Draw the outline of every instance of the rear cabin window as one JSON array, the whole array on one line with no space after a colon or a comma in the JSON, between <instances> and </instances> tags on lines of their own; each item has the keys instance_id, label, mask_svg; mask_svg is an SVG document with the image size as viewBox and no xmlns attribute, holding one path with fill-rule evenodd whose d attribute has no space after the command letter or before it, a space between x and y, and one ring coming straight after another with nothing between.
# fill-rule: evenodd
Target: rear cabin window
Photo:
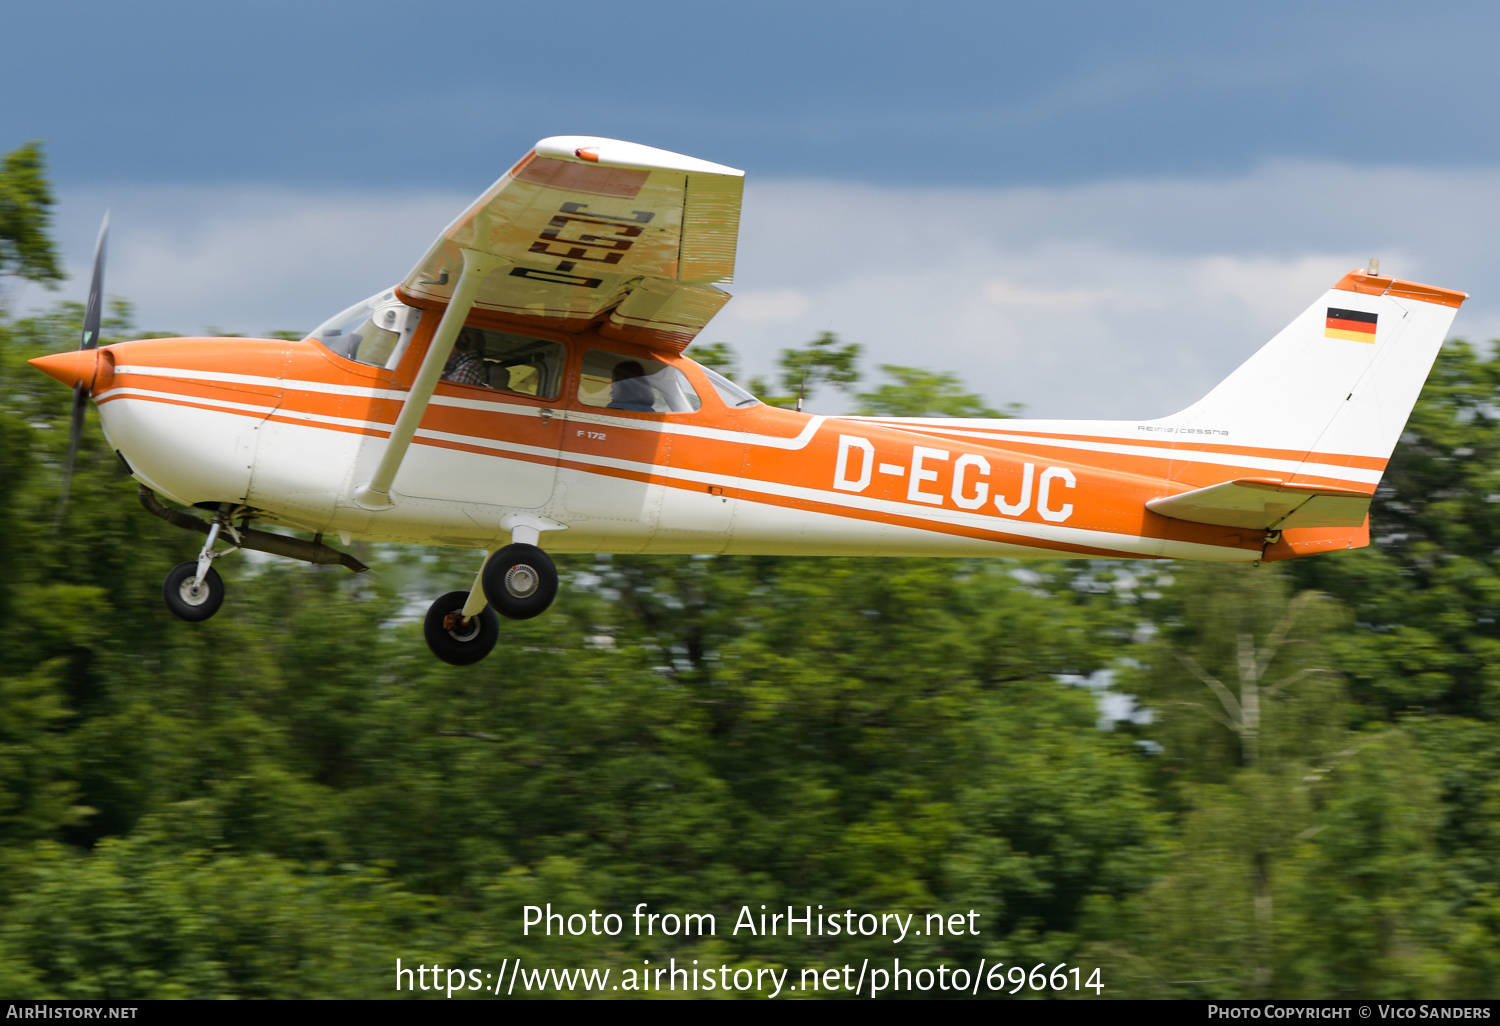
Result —
<instances>
[{"instance_id":1,"label":"rear cabin window","mask_svg":"<svg viewBox=\"0 0 1500 1026\"><path fill-rule=\"evenodd\" d=\"M462 329L442 375L444 381L472 385L548 400L556 399L560 395L565 361L565 347L559 342L471 326Z\"/></svg>"},{"instance_id":2,"label":"rear cabin window","mask_svg":"<svg viewBox=\"0 0 1500 1026\"><path fill-rule=\"evenodd\" d=\"M697 412L701 406L701 400L684 374L675 368L652 359L590 349L584 356L578 396L580 403L592 407L635 412L680 413Z\"/></svg>"}]
</instances>

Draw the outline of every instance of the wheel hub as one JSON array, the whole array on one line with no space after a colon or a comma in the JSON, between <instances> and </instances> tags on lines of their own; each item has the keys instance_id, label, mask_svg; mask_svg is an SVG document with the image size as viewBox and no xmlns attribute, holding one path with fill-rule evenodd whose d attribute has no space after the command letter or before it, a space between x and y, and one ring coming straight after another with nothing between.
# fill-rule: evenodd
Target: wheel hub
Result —
<instances>
[{"instance_id":1,"label":"wheel hub","mask_svg":"<svg viewBox=\"0 0 1500 1026\"><path fill-rule=\"evenodd\" d=\"M193 578L189 577L181 583L178 590L183 602L195 606L201 605L209 598L210 590L206 582L195 587Z\"/></svg>"},{"instance_id":2,"label":"wheel hub","mask_svg":"<svg viewBox=\"0 0 1500 1026\"><path fill-rule=\"evenodd\" d=\"M478 617L465 619L460 609L445 615L443 627L456 641L465 642L473 640L480 633L480 622Z\"/></svg>"},{"instance_id":3,"label":"wheel hub","mask_svg":"<svg viewBox=\"0 0 1500 1026\"><path fill-rule=\"evenodd\" d=\"M505 576L505 588L510 595L516 598L527 598L536 591L540 583L540 576L534 568L525 564L518 564L508 569Z\"/></svg>"}]
</instances>

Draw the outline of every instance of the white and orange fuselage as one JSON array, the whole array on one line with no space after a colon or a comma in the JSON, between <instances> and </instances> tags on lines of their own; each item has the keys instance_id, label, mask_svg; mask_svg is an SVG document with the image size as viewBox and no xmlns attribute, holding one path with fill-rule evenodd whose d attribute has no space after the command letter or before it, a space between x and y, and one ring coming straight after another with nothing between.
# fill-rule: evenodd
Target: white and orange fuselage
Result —
<instances>
[{"instance_id":1,"label":"white and orange fuselage","mask_svg":"<svg viewBox=\"0 0 1500 1026\"><path fill-rule=\"evenodd\" d=\"M1367 544L1368 505L1464 293L1353 271L1196 405L1154 421L911 420L804 415L756 403L682 354L726 301L734 269L744 172L666 151L591 136L543 139L449 225L396 289L336 316L305 340L149 339L37 359L39 368L94 395L106 435L142 484L173 499L331 536L494 549L510 541L562 551L610 552L1132 557L1254 562ZM652 394L644 367L674 382ZM204 549L193 587L204 581L210 554Z\"/></svg>"},{"instance_id":2,"label":"white and orange fuselage","mask_svg":"<svg viewBox=\"0 0 1500 1026\"><path fill-rule=\"evenodd\" d=\"M37 361L49 374L90 387L107 437L142 484L185 505L232 503L260 519L334 537L493 549L506 542L516 513L548 525L544 545L553 551L602 552L1179 558L1250 563L1366 544L1367 520L1334 527L1283 528L1195 522L1148 509L1153 501L1235 480L1366 497L1374 493L1395 439L1390 429L1368 438L1326 427L1289 446L1253 423L1300 402L1294 393L1240 418L1228 402L1155 421L918 420L810 415L761 405L729 407L692 359L585 333L548 332L477 312L470 323L552 339L568 347L560 396L553 400L445 381L438 385L394 484L389 508L369 510L353 494L379 460L438 319L428 318L395 368L371 367L337 355L317 341L182 338L133 341ZM695 412L649 413L597 408L578 401L582 353L599 348L667 363L684 373L703 402ZM1379 308L1387 323L1428 313L1445 328L1463 295L1356 273L1328 294L1345 307ZM1366 381L1378 360L1377 341L1332 335L1322 304L1310 309L1312 349L1328 346L1367 364L1342 370L1351 382ZM1394 387L1408 411L1437 347L1427 337ZM1311 380L1318 393L1345 387L1334 380ZM1309 365L1302 376L1329 373Z\"/></svg>"}]
</instances>

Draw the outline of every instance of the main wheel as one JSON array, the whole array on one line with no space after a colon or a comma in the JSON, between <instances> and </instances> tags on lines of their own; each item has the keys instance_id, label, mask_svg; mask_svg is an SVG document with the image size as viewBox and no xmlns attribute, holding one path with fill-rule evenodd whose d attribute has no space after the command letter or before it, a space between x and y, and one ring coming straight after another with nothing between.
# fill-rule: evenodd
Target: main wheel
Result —
<instances>
[{"instance_id":1,"label":"main wheel","mask_svg":"<svg viewBox=\"0 0 1500 1026\"><path fill-rule=\"evenodd\" d=\"M168 573L163 586L163 596L168 609L180 619L190 622L202 622L213 616L221 607L224 597L224 586L221 578L211 566L198 587L194 588L193 583L197 575L198 563L194 560L179 564Z\"/></svg>"},{"instance_id":2,"label":"main wheel","mask_svg":"<svg viewBox=\"0 0 1500 1026\"><path fill-rule=\"evenodd\" d=\"M558 587L558 577L553 561L538 546L522 543L513 543L500 549L489 558L482 571L482 582L487 599L497 612L511 619L529 619L545 611L555 598Z\"/></svg>"},{"instance_id":3,"label":"main wheel","mask_svg":"<svg viewBox=\"0 0 1500 1026\"><path fill-rule=\"evenodd\" d=\"M462 610L469 597L468 592L456 591L442 596L431 605L424 620L424 635L431 652L440 659L450 664L459 666L470 665L484 659L494 647L498 639L500 628L499 619L494 610L488 606L478 614L466 620L462 617Z\"/></svg>"}]
</instances>

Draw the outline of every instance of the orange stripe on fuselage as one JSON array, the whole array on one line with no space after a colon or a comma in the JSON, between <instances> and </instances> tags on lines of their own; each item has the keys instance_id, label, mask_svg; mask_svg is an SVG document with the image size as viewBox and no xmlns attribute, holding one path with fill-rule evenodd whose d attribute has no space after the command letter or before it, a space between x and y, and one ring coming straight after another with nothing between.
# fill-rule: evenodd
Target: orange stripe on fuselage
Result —
<instances>
[{"instance_id":1,"label":"orange stripe on fuselage","mask_svg":"<svg viewBox=\"0 0 1500 1026\"><path fill-rule=\"evenodd\" d=\"M1389 459L1377 457L1320 453L1265 447L1231 445L1226 443L1187 441L1146 437L1058 433L1033 436L1040 445L1049 440L1070 441L1106 445L1125 445L1166 450L1161 458L1170 459L1170 453L1176 451L1200 452L1218 455L1233 455L1300 462L1305 461L1335 466L1384 471ZM991 426L944 426L925 423L918 425L905 424L899 419L871 419L871 421L910 431L946 436L971 434L1024 436L1029 434L1024 427L1008 428L1002 420Z\"/></svg>"},{"instance_id":2,"label":"orange stripe on fuselage","mask_svg":"<svg viewBox=\"0 0 1500 1026\"><path fill-rule=\"evenodd\" d=\"M1134 537L1163 538L1237 547L1258 547L1259 534L1186 524L1148 511L1144 502L1173 490L1150 464L1163 460L1125 459L1109 454L1110 466L1101 466L1088 453L1070 449L1050 450L1042 439L1029 444L979 445L967 438L962 445L928 435L919 435L862 421L829 420L803 451L789 451L750 446L746 455L743 488L784 483L817 490L836 502L842 494L902 505L915 513L981 516L991 521L991 531L1004 532L1008 523L1023 523L1044 529L1066 527ZM874 449L868 484L856 492L841 492L833 487L840 434L867 439ZM1047 497L1053 512L1071 504L1074 510L1061 520L1041 516L1042 475L1050 466L1065 469L1077 477L1073 488L1054 482ZM960 494L972 502L983 493L984 501L977 509L962 508L953 497L955 468L964 454L982 458L990 464L988 474L971 467ZM997 492L1012 506L1022 504L1026 463L1033 464L1031 493L1020 516L1004 516L995 505ZM936 456L916 460L916 447L947 453L947 459ZM1244 470L1218 468L1219 481L1245 475ZM920 470L932 476L913 485L912 475ZM902 473L882 473L879 468L883 464Z\"/></svg>"}]
</instances>

